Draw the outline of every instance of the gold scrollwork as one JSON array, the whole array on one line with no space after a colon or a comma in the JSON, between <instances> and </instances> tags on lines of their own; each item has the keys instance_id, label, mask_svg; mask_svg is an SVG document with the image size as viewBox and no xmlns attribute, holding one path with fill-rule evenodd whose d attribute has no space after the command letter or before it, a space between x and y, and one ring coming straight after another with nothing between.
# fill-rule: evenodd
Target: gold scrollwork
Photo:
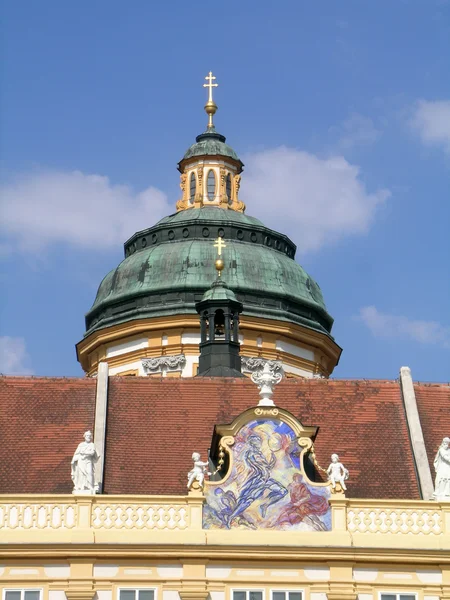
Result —
<instances>
[{"instance_id":1,"label":"gold scrollwork","mask_svg":"<svg viewBox=\"0 0 450 600\"><path fill-rule=\"evenodd\" d=\"M276 408L271 409L273 408L268 409L257 407L254 411L256 416L276 416L279 414L279 410Z\"/></svg>"}]
</instances>

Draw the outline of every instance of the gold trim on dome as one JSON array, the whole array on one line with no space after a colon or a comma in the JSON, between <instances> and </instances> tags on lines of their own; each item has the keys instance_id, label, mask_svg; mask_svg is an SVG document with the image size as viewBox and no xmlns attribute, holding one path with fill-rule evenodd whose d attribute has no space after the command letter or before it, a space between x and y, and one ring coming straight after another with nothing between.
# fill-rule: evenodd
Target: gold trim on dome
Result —
<instances>
[{"instance_id":1,"label":"gold trim on dome","mask_svg":"<svg viewBox=\"0 0 450 600\"><path fill-rule=\"evenodd\" d=\"M170 354L184 353L188 355L198 355L198 344L181 343L182 333L201 333L197 315L179 315L169 317L161 317L131 321L95 331L77 344L77 355L83 369L89 376L96 375L99 361L107 361L111 367L125 365L133 360ZM240 350L243 356L258 356L271 360L282 360L285 364L312 374L317 374L327 377L331 374L339 359L341 348L328 336L293 323L245 316L240 318L240 329L245 339ZM106 357L108 347L131 341L147 336L149 346L110 357ZM300 349L313 352L313 357L306 358L276 349L276 341L285 341ZM167 343L162 344L162 334L168 335ZM297 378L303 375L294 374Z\"/></svg>"}]
</instances>

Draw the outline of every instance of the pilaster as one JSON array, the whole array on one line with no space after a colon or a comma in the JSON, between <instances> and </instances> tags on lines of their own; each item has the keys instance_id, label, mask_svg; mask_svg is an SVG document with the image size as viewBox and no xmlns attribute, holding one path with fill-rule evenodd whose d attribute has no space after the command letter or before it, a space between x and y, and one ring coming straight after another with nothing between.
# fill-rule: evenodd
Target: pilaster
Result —
<instances>
[{"instance_id":1,"label":"pilaster","mask_svg":"<svg viewBox=\"0 0 450 600\"><path fill-rule=\"evenodd\" d=\"M434 492L434 487L429 465L418 409L416 400L410 367L401 367L400 372L400 381L402 394L413 453L417 471L422 499L429 500Z\"/></svg>"},{"instance_id":2,"label":"pilaster","mask_svg":"<svg viewBox=\"0 0 450 600\"><path fill-rule=\"evenodd\" d=\"M95 592L92 579L93 575L93 562L82 559L71 559L71 576L67 588L64 589L67 599L68 600L93 600Z\"/></svg>"},{"instance_id":3,"label":"pilaster","mask_svg":"<svg viewBox=\"0 0 450 600\"><path fill-rule=\"evenodd\" d=\"M206 563L204 559L187 559L183 565L183 577L182 586L179 592L181 600L207 600L209 594L206 583Z\"/></svg>"},{"instance_id":4,"label":"pilaster","mask_svg":"<svg viewBox=\"0 0 450 600\"><path fill-rule=\"evenodd\" d=\"M328 600L357 600L357 595L353 578L353 563L347 562L339 562L330 564L330 577L329 588L327 595Z\"/></svg>"},{"instance_id":5,"label":"pilaster","mask_svg":"<svg viewBox=\"0 0 450 600\"><path fill-rule=\"evenodd\" d=\"M108 377L109 367L107 362L100 362L98 367L96 395L95 416L94 442L99 458L96 466L96 483L100 492L102 491L104 476L106 428L108 389Z\"/></svg>"}]
</instances>

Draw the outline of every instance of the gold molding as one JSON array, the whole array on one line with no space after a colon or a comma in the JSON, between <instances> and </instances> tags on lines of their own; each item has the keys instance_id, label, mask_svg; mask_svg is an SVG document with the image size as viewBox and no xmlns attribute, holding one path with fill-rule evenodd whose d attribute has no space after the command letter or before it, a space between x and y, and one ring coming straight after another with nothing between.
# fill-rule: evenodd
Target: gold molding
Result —
<instances>
[{"instance_id":1,"label":"gold molding","mask_svg":"<svg viewBox=\"0 0 450 600\"><path fill-rule=\"evenodd\" d=\"M263 416L274 418L280 420L288 425L294 432L298 438L303 437L314 438L318 428L313 426L303 426L299 420L290 412L280 407L253 407L246 410L239 415L229 424L216 425L215 432L222 437L229 436L235 437L239 430L252 420L257 419ZM267 415L263 412L267 410Z\"/></svg>"},{"instance_id":2,"label":"gold molding","mask_svg":"<svg viewBox=\"0 0 450 600\"><path fill-rule=\"evenodd\" d=\"M183 352L190 354L198 354L198 344L181 344L181 333L194 331L199 333L200 329L197 315L186 315L165 316L131 321L95 331L77 344L77 355L82 367L88 375L96 374L98 362L102 360L116 366L141 358ZM255 355L274 360L283 358L286 363L303 370L329 376L338 362L342 350L331 338L326 335L293 323L282 321L244 316L241 320L240 329L244 336L244 342L241 347L241 355ZM149 336L149 347L108 358L106 356L106 346L118 344L145 336ZM314 352L315 358L312 360L277 350L275 342L280 337L294 345ZM179 329L178 339L174 343L169 340L169 344L163 347L161 343L152 344L154 334L167 334L175 329ZM262 346L257 345L256 341L258 334L264 337Z\"/></svg>"}]
</instances>

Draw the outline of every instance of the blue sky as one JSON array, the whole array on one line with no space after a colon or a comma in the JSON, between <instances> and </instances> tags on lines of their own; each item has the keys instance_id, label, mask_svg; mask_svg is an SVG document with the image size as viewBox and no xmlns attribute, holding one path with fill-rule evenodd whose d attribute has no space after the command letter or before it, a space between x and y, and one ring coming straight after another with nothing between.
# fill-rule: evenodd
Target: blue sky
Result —
<instances>
[{"instance_id":1,"label":"blue sky","mask_svg":"<svg viewBox=\"0 0 450 600\"><path fill-rule=\"evenodd\" d=\"M303 1L203 3L96 0L68 3L45 0L39 3L5 0L3 7L3 62L1 104L2 225L0 246L2 265L0 371L41 375L81 375L74 346L84 335L84 314L92 304L100 279L122 259L122 244L128 236L173 211L179 192L176 163L205 126L203 78L211 68L218 79L216 125L246 164L240 193L249 213L289 235L298 246L297 259L320 284L330 313L336 318L333 334L344 351L334 377L396 379L400 366L410 366L415 380L448 382L450 369L449 263L450 185L450 2L442 0Z\"/></svg>"}]
</instances>

